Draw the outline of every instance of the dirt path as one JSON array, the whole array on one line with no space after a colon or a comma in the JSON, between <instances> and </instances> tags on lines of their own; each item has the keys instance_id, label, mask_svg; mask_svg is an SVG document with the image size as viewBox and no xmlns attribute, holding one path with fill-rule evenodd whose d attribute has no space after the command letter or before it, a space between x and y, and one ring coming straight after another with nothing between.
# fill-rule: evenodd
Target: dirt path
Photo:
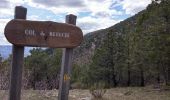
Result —
<instances>
[{"instance_id":1,"label":"dirt path","mask_svg":"<svg viewBox=\"0 0 170 100\"><path fill-rule=\"evenodd\" d=\"M107 90L106 94L104 95L104 99L101 100L170 100L170 91L163 91L155 90L148 88L130 87L126 87L128 88L115 88ZM20 100L56 100L58 92L58 90L40 90L42 91L36 90L23 90L22 93L22 99ZM91 100L91 96L88 90L83 90L75 89L70 91L69 100ZM8 91L1 90L0 93L0 100L8 100Z\"/></svg>"}]
</instances>

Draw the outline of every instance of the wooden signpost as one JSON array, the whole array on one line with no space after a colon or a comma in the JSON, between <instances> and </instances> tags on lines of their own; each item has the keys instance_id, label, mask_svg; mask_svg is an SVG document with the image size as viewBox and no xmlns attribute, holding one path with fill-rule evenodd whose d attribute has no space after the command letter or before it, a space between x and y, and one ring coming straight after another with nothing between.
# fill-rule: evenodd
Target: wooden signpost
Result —
<instances>
[{"instance_id":1,"label":"wooden signpost","mask_svg":"<svg viewBox=\"0 0 170 100\"><path fill-rule=\"evenodd\" d=\"M82 32L80 28L70 24L60 23L48 21L31 21L18 19L14 19L7 23L6 27L5 28L5 35L8 41L16 45L25 46L30 46L47 47L51 47L56 48L54 47L65 48L72 48L77 46L81 43L83 36L82 37Z\"/></svg>"},{"instance_id":2,"label":"wooden signpost","mask_svg":"<svg viewBox=\"0 0 170 100\"><path fill-rule=\"evenodd\" d=\"M24 46L18 46L14 44L12 50L13 48L12 52L13 56L12 54L12 65L11 70L10 85L9 96L9 100L20 100L21 88L22 76L22 72L24 57ZM27 9L23 7L19 6L18 5L15 9L15 12L14 19L26 19L26 17Z\"/></svg>"},{"instance_id":3,"label":"wooden signpost","mask_svg":"<svg viewBox=\"0 0 170 100\"><path fill-rule=\"evenodd\" d=\"M9 95L9 100L20 100L21 89L22 73L24 54L24 46L44 47L63 48L63 52L61 70L59 88L58 100L68 100L69 91L70 85L71 67L72 63L73 48L77 46L82 42L83 38L83 34L80 28L76 26L76 18L78 18L74 15L67 15L66 18L66 23L60 23L48 21L31 21L25 20L26 18L27 9L23 7L19 6L18 5L15 9L15 15L14 19L7 23L4 33L8 41L13 44L13 52L11 72L10 86Z\"/></svg>"},{"instance_id":4,"label":"wooden signpost","mask_svg":"<svg viewBox=\"0 0 170 100\"><path fill-rule=\"evenodd\" d=\"M59 100L68 100L68 99L70 84L71 69L72 65L71 67L72 60L73 50L72 48L65 48L64 50L63 48L62 63L61 70L60 79L59 88L59 92L58 97L59 95ZM66 18L66 23L67 23L71 24L76 25L76 19L77 17L73 15L69 16L71 15L67 15Z\"/></svg>"}]
</instances>

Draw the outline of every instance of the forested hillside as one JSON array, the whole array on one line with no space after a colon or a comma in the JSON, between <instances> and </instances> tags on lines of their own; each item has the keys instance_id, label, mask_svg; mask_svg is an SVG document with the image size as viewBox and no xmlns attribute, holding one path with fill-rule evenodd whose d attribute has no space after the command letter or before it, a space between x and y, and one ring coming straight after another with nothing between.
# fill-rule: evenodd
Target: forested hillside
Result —
<instances>
[{"instance_id":1,"label":"forested hillside","mask_svg":"<svg viewBox=\"0 0 170 100\"><path fill-rule=\"evenodd\" d=\"M162 0L162 2L158 3L154 0L147 8L147 9L141 12L130 18L104 30L100 30L89 34L85 36L84 41L80 47L75 51L76 58L76 62L79 65L84 64L82 69L87 69L86 75L82 75L83 79L87 83L92 82L92 83L100 81L105 82L111 86L115 86L119 85L124 86L128 86L132 85L143 86L147 84L165 83L168 84L170 80L170 23L169 19L170 19L170 0Z\"/></svg>"},{"instance_id":2,"label":"forested hillside","mask_svg":"<svg viewBox=\"0 0 170 100\"><path fill-rule=\"evenodd\" d=\"M72 88L87 88L92 86L97 83L102 83L105 87L128 86L143 86L153 84L163 84L170 85L170 0L161 0L161 2L157 2L157 0L153 0L151 4L144 10L133 16L109 28L92 32L84 36L84 40L82 44L74 50L74 61L71 80ZM58 88L58 83L60 71L62 50L60 49L54 49L50 48L45 50L40 48L31 50L31 55L25 58L24 75L23 83L25 88L42 89L51 89ZM0 73L1 77L0 88L3 89L7 89L9 85L9 68L11 57L5 61L1 61Z\"/></svg>"}]
</instances>

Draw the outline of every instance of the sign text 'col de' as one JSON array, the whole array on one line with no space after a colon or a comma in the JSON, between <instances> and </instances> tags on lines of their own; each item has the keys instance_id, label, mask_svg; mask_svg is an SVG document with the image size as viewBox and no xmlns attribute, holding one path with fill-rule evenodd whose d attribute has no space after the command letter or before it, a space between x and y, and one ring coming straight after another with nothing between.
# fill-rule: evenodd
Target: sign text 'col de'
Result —
<instances>
[{"instance_id":1,"label":"sign text 'col de'","mask_svg":"<svg viewBox=\"0 0 170 100\"><path fill-rule=\"evenodd\" d=\"M9 21L5 28L5 35L8 41L13 44L23 46L33 46L46 47L71 48L78 46L81 43L83 39L83 35L82 30L78 27L74 25L64 23L60 23L48 21L32 21L19 19L16 19Z\"/></svg>"}]
</instances>

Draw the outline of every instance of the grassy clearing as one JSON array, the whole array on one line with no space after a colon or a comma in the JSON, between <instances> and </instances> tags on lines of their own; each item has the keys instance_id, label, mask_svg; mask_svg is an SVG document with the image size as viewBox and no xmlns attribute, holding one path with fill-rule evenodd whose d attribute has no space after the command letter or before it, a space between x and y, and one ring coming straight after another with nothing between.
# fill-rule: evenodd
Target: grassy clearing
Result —
<instances>
[{"instance_id":1,"label":"grassy clearing","mask_svg":"<svg viewBox=\"0 0 170 100\"><path fill-rule=\"evenodd\" d=\"M170 100L170 90L158 90L148 87L140 88L142 87L125 87L121 88L118 88L108 89L102 100ZM23 90L22 93L22 99L20 100L56 100L58 92L57 90L38 90ZM91 100L91 96L88 90L83 90L75 89L70 91L69 100ZM8 91L1 90L0 95L1 100L8 100Z\"/></svg>"}]
</instances>

